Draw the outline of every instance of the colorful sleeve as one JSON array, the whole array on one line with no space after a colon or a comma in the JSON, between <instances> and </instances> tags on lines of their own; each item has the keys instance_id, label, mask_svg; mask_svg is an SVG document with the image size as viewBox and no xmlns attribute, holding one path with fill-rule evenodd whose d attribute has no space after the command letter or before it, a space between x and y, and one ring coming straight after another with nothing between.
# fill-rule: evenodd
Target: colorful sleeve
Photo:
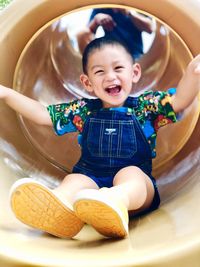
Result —
<instances>
[{"instance_id":1,"label":"colorful sleeve","mask_svg":"<svg viewBox=\"0 0 200 267\"><path fill-rule=\"evenodd\" d=\"M154 91L148 91L141 95L138 100L139 100L139 104L140 106L140 103L143 108L143 112L145 112L145 117L147 117L153 124L153 128L154 128L156 132L162 127L168 124L173 123L177 121L177 117L175 112L174 111L171 102L172 104L172 95L176 93L176 89L172 88L165 92L166 91L158 91L152 92Z\"/></svg>"},{"instance_id":2,"label":"colorful sleeve","mask_svg":"<svg viewBox=\"0 0 200 267\"><path fill-rule=\"evenodd\" d=\"M67 103L58 104L54 105L48 105L47 109L50 115L53 125L54 130L57 135L62 135L66 133L79 131L77 132L82 132L84 123L88 114L90 113L87 104L87 100L85 99L81 99L83 100L77 100Z\"/></svg>"}]
</instances>

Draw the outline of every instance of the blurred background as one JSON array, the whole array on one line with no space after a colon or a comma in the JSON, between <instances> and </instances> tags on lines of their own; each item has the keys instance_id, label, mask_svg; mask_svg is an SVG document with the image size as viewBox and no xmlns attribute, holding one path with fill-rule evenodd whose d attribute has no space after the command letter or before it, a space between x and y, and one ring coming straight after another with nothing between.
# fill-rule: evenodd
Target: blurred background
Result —
<instances>
[{"instance_id":1,"label":"blurred background","mask_svg":"<svg viewBox=\"0 0 200 267\"><path fill-rule=\"evenodd\" d=\"M7 6L11 1L14 1L12 0L0 0L0 10L1 10Z\"/></svg>"}]
</instances>

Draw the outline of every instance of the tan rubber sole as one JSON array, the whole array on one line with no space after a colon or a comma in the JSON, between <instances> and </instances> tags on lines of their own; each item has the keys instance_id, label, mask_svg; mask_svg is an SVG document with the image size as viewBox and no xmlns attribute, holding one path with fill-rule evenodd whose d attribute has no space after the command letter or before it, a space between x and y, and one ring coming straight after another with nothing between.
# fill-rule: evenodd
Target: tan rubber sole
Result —
<instances>
[{"instance_id":1,"label":"tan rubber sole","mask_svg":"<svg viewBox=\"0 0 200 267\"><path fill-rule=\"evenodd\" d=\"M70 238L76 235L80 231L84 224L75 214L73 211L66 206L50 191L46 188L39 184L27 183L28 184L23 184L17 187L11 195L11 206L13 211L18 219L24 223L30 226L59 237L66 238Z\"/></svg>"},{"instance_id":2,"label":"tan rubber sole","mask_svg":"<svg viewBox=\"0 0 200 267\"><path fill-rule=\"evenodd\" d=\"M102 202L95 200L89 200L85 199L83 200L79 200L75 202L74 206L74 210L76 214L81 220L90 225L91 225L101 234L108 237L118 238L122 238L126 236L127 232L118 213L109 206Z\"/></svg>"}]
</instances>

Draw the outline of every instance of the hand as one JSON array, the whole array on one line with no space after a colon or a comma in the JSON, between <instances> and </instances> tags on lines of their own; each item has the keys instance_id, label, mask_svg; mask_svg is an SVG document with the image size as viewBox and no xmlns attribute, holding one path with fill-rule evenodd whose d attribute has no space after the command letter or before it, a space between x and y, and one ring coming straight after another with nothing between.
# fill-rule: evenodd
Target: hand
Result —
<instances>
[{"instance_id":1,"label":"hand","mask_svg":"<svg viewBox=\"0 0 200 267\"><path fill-rule=\"evenodd\" d=\"M185 76L187 80L188 81L190 86L195 87L199 92L200 88L200 54L193 58L193 59L189 64L186 70Z\"/></svg>"},{"instance_id":2,"label":"hand","mask_svg":"<svg viewBox=\"0 0 200 267\"><path fill-rule=\"evenodd\" d=\"M200 90L200 54L199 54L190 62L188 66L177 87L177 92L174 97L173 99L173 103L172 104L175 112L179 112L186 108L191 104L195 97L199 94Z\"/></svg>"},{"instance_id":3,"label":"hand","mask_svg":"<svg viewBox=\"0 0 200 267\"><path fill-rule=\"evenodd\" d=\"M5 87L1 85L0 86L0 99L5 99L8 93L9 88Z\"/></svg>"},{"instance_id":4,"label":"hand","mask_svg":"<svg viewBox=\"0 0 200 267\"><path fill-rule=\"evenodd\" d=\"M196 56L189 65L191 65L191 68L193 68L194 74L198 74L199 76L200 72L200 54Z\"/></svg>"},{"instance_id":5,"label":"hand","mask_svg":"<svg viewBox=\"0 0 200 267\"><path fill-rule=\"evenodd\" d=\"M109 15L101 13L100 13L96 15L95 18L95 22L98 26L102 26L105 30L112 31L113 29L116 25L116 24L112 17Z\"/></svg>"}]
</instances>

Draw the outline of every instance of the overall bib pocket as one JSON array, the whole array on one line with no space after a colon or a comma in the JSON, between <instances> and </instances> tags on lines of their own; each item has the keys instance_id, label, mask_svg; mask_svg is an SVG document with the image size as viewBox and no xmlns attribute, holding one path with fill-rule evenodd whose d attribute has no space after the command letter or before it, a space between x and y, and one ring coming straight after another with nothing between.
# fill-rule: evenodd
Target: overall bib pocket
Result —
<instances>
[{"instance_id":1,"label":"overall bib pocket","mask_svg":"<svg viewBox=\"0 0 200 267\"><path fill-rule=\"evenodd\" d=\"M137 151L137 146L135 133L134 124L133 120L114 120L104 119L90 118L87 139L87 145L88 149L92 156L99 157L122 158L132 158Z\"/></svg>"}]
</instances>

